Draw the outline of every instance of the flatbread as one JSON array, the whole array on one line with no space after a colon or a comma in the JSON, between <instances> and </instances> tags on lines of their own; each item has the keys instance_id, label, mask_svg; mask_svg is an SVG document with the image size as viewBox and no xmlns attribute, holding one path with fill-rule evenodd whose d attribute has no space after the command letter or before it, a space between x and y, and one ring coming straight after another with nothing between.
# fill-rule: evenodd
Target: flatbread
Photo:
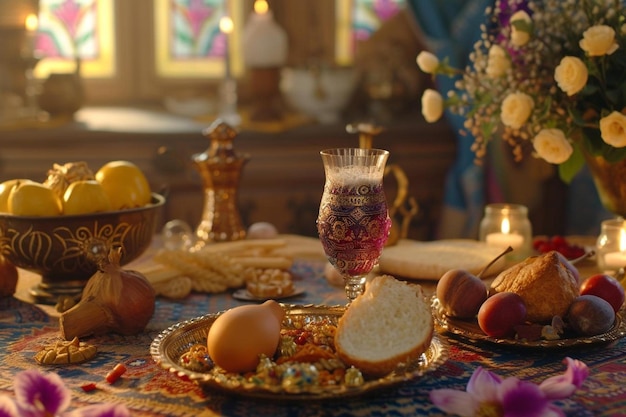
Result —
<instances>
[{"instance_id":1,"label":"flatbread","mask_svg":"<svg viewBox=\"0 0 626 417\"><path fill-rule=\"evenodd\" d=\"M483 242L466 239L456 239L452 240L441 240L429 242L423 242L408 240L400 240L396 245L385 248L379 261L380 272L406 278L430 280L437 280L446 272L451 269L463 269L473 274L478 274L484 267L501 253L503 249L490 246ZM507 266L503 256L487 270L486 276L494 275L502 271Z\"/></svg>"}]
</instances>

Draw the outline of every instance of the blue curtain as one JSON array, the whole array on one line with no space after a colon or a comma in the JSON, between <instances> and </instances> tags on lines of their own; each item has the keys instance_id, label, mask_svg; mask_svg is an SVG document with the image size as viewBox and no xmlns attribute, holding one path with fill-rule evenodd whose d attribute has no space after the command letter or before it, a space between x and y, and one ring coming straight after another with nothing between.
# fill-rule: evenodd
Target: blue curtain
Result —
<instances>
[{"instance_id":1,"label":"blue curtain","mask_svg":"<svg viewBox=\"0 0 626 417\"><path fill-rule=\"evenodd\" d=\"M442 59L446 57L450 59L450 64L458 68L464 68L469 62L469 56L474 44L481 37L480 25L485 23L485 10L494 0L407 0L407 5L424 37L428 49ZM475 238L478 224L482 217L485 200L484 183L485 171L474 163L474 155L470 148L474 141L474 137L458 135L458 148L456 160L446 179L446 183L442 223L439 228L439 238L458 237ZM436 80L439 90L443 92L453 90L455 80L441 75ZM460 132L464 119L447 111L446 116L448 122L456 132Z\"/></svg>"}]
</instances>

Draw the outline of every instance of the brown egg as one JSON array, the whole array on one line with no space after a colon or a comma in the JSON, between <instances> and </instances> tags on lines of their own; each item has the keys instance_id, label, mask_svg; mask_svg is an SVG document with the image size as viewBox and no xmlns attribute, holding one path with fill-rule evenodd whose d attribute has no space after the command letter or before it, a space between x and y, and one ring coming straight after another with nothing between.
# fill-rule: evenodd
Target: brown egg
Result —
<instances>
[{"instance_id":1,"label":"brown egg","mask_svg":"<svg viewBox=\"0 0 626 417\"><path fill-rule=\"evenodd\" d=\"M281 324L285 314L284 310L277 301L269 300L259 305L246 305L233 308L220 315L210 327L207 339L209 354L214 363L225 370L230 372L241 373L255 370L259 362L259 355L263 354L269 357L273 356L279 344Z\"/></svg>"}]
</instances>

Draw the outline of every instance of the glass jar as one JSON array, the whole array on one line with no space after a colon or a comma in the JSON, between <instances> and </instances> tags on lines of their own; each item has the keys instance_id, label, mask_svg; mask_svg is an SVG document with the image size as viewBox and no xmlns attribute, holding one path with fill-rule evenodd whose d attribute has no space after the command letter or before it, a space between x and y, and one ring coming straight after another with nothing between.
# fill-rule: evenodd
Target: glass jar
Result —
<instances>
[{"instance_id":1,"label":"glass jar","mask_svg":"<svg viewBox=\"0 0 626 417\"><path fill-rule=\"evenodd\" d=\"M622 218L606 220L601 223L601 231L596 242L596 257L599 270L609 274L614 274L621 268L626 267L626 221Z\"/></svg>"},{"instance_id":2,"label":"glass jar","mask_svg":"<svg viewBox=\"0 0 626 417\"><path fill-rule=\"evenodd\" d=\"M523 260L532 254L532 227L528 217L528 210L526 206L517 204L490 204L485 207L484 216L480 224L479 231L479 240L485 242L490 246L499 247L504 250L510 246L514 250L507 255L507 259L512 260Z\"/></svg>"}]
</instances>

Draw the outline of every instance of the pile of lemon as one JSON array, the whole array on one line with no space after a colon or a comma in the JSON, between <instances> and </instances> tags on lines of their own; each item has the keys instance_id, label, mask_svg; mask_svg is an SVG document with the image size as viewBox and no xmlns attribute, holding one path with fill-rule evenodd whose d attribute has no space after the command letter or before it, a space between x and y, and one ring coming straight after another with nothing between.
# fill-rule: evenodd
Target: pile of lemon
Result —
<instances>
[{"instance_id":1,"label":"pile of lemon","mask_svg":"<svg viewBox=\"0 0 626 417\"><path fill-rule=\"evenodd\" d=\"M61 165L57 164L49 171L47 179L42 183L28 179L12 179L0 183L0 213L7 213L22 216L45 216L72 215L103 212L139 207L149 204L151 200L151 189L149 183L140 168L131 162L122 160L107 162L94 174L84 162L72 162Z\"/></svg>"}]
</instances>

